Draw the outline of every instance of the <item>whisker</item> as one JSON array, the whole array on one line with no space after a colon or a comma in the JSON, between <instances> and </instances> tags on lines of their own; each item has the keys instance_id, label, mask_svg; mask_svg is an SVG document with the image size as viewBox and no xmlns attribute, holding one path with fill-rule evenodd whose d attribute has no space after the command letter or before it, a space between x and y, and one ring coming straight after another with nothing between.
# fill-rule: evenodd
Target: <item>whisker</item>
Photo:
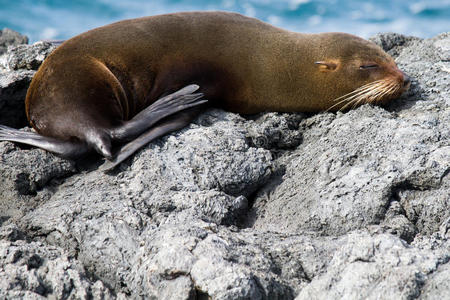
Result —
<instances>
[{"instance_id":1,"label":"whisker","mask_svg":"<svg viewBox=\"0 0 450 300\"><path fill-rule=\"evenodd\" d=\"M372 99L378 95L379 94L383 92L384 83L377 83L373 88L360 95L342 107L341 110L343 110L348 107L352 104L352 109L358 106L362 101Z\"/></svg>"},{"instance_id":2,"label":"whisker","mask_svg":"<svg viewBox=\"0 0 450 300\"><path fill-rule=\"evenodd\" d=\"M351 95L352 94L357 93L364 89L381 82L384 80L379 80L377 81L376 81L366 84L362 86L357 89L356 89L351 92L337 98L332 101L337 101L345 97L347 97Z\"/></svg>"},{"instance_id":3,"label":"whisker","mask_svg":"<svg viewBox=\"0 0 450 300\"><path fill-rule=\"evenodd\" d=\"M342 107L340 110L341 111L342 111L349 107L353 104L354 105L359 102L360 99L367 99L363 96L365 95L361 95L360 97L356 98ZM352 107L354 107L353 105Z\"/></svg>"},{"instance_id":4,"label":"whisker","mask_svg":"<svg viewBox=\"0 0 450 300\"><path fill-rule=\"evenodd\" d=\"M351 104L355 102L355 100L353 100L349 102L339 109L339 111L343 111ZM356 99L358 99L357 97Z\"/></svg>"},{"instance_id":5,"label":"whisker","mask_svg":"<svg viewBox=\"0 0 450 300\"><path fill-rule=\"evenodd\" d=\"M358 94L352 96L351 97L345 98L340 101L337 103L336 103L328 108L327 111L331 110L333 108L343 103L350 101L352 101L352 98L357 97L360 95Z\"/></svg>"},{"instance_id":6,"label":"whisker","mask_svg":"<svg viewBox=\"0 0 450 300\"><path fill-rule=\"evenodd\" d=\"M361 87L357 89L352 91L353 92L348 93L333 100L333 102L339 101L339 100L343 99L347 99L347 97L351 96L353 94L361 92Z\"/></svg>"},{"instance_id":7,"label":"whisker","mask_svg":"<svg viewBox=\"0 0 450 300\"><path fill-rule=\"evenodd\" d=\"M352 109L353 109L360 105L361 102L371 97L369 94L369 97L363 97L366 95L363 95L356 100L358 101L354 101L354 103L352 107Z\"/></svg>"},{"instance_id":8,"label":"whisker","mask_svg":"<svg viewBox=\"0 0 450 300\"><path fill-rule=\"evenodd\" d=\"M327 109L327 111L343 103L344 102L352 100L354 98L364 94L369 91L373 88L371 85L375 85L374 83L363 86L347 94L335 99L335 100L332 101L337 101L341 99L343 99L342 100L336 103Z\"/></svg>"},{"instance_id":9,"label":"whisker","mask_svg":"<svg viewBox=\"0 0 450 300\"><path fill-rule=\"evenodd\" d=\"M396 93L401 87L399 84L394 81L392 81L391 84L391 88L388 92L392 94Z\"/></svg>"},{"instance_id":10,"label":"whisker","mask_svg":"<svg viewBox=\"0 0 450 300\"><path fill-rule=\"evenodd\" d=\"M390 94L392 95L398 88L398 84L395 83L397 82L392 81L388 83L384 89L384 93L383 93L379 95L374 99L373 98L373 102L375 102L381 99L386 95Z\"/></svg>"},{"instance_id":11,"label":"whisker","mask_svg":"<svg viewBox=\"0 0 450 300\"><path fill-rule=\"evenodd\" d=\"M333 100L334 104L329 107L326 111L329 111L334 108L341 105L343 106L338 111L342 111L350 107L354 108L365 102L368 103L375 103L385 98L386 96L393 95L399 91L402 87L394 80L390 80L382 79L364 85L348 93Z\"/></svg>"},{"instance_id":12,"label":"whisker","mask_svg":"<svg viewBox=\"0 0 450 300\"><path fill-rule=\"evenodd\" d=\"M364 90L355 97L351 97L349 102L340 109L340 111L344 110L352 104L353 104L352 108L355 108L359 103L365 99L370 98L376 93L378 92L381 87L382 89L382 85L381 83L377 83L372 86L372 87L364 89Z\"/></svg>"},{"instance_id":13,"label":"whisker","mask_svg":"<svg viewBox=\"0 0 450 300\"><path fill-rule=\"evenodd\" d=\"M373 100L377 99L377 98L380 94L384 94L386 90L386 87L382 87L382 88L378 90L374 93L372 94L370 98Z\"/></svg>"},{"instance_id":14,"label":"whisker","mask_svg":"<svg viewBox=\"0 0 450 300\"><path fill-rule=\"evenodd\" d=\"M369 102L374 103L382 99L387 95L391 95L395 93L399 88L398 84L394 81L389 81L391 82L387 82L386 86L384 88L382 93L376 95L376 96Z\"/></svg>"},{"instance_id":15,"label":"whisker","mask_svg":"<svg viewBox=\"0 0 450 300\"><path fill-rule=\"evenodd\" d=\"M353 109L359 106L361 102L365 99L367 98L361 97L356 100L358 101L354 101L354 104L352 105L352 109Z\"/></svg>"}]
</instances>

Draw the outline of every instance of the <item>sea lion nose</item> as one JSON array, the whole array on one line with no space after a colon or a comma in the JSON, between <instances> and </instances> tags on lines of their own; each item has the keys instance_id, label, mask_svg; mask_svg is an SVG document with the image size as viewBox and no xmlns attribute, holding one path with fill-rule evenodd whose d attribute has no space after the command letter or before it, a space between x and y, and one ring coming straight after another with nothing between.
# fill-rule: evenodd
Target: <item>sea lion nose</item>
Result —
<instances>
[{"instance_id":1,"label":"sea lion nose","mask_svg":"<svg viewBox=\"0 0 450 300\"><path fill-rule=\"evenodd\" d=\"M407 85L408 87L411 81L409 76L403 73L403 84L406 88Z\"/></svg>"}]
</instances>

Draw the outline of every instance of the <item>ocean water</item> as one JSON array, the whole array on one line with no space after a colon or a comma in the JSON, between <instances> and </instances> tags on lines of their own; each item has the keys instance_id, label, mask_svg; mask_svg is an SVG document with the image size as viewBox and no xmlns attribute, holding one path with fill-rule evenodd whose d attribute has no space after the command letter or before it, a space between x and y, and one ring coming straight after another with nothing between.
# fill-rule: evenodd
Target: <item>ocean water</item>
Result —
<instances>
[{"instance_id":1,"label":"ocean water","mask_svg":"<svg viewBox=\"0 0 450 300\"><path fill-rule=\"evenodd\" d=\"M139 0L120 1L106 0L80 0L76 1L58 0L0 0L0 28L7 27L28 35L32 42L44 39L66 39L90 29L123 19L181 11L210 10L223 10L237 12L263 20L280 27L294 31L307 32L339 31L351 33L364 37L368 37L379 32L395 32L422 37L431 37L441 32L450 31L450 0L407 0L367 0L363 1L349 0L247 0L221 0L217 1L207 0L155 0L151 1Z\"/></svg>"}]
</instances>

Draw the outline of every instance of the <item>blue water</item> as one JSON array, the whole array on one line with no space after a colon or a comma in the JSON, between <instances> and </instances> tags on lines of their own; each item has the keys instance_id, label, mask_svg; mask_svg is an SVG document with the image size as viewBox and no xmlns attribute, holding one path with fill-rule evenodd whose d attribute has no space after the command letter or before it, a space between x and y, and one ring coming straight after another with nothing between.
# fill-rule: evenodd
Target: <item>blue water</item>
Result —
<instances>
[{"instance_id":1,"label":"blue water","mask_svg":"<svg viewBox=\"0 0 450 300\"><path fill-rule=\"evenodd\" d=\"M435 1L407 0L370 0L362 1L348 0L344 1L334 0L246 0L242 1L234 0L223 0L219 1L203 0L196 1L182 0L156 0L152 1L136 0L124 1L102 0L80 0L76 1L60 0L0 0L0 28L8 27L25 34L29 36L32 42L43 39L66 39L92 28L107 24L121 19L181 11L206 10L223 10L239 12L290 30L305 32L342 31L367 37L379 32L389 31L422 37L431 37L439 33L450 30L450 0Z\"/></svg>"}]
</instances>

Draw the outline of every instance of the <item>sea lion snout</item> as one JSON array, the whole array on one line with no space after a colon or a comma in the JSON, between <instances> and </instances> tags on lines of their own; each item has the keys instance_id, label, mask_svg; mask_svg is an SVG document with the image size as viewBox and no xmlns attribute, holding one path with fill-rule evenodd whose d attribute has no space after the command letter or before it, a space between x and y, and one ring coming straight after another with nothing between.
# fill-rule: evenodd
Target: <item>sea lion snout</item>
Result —
<instances>
[{"instance_id":1,"label":"sea lion snout","mask_svg":"<svg viewBox=\"0 0 450 300\"><path fill-rule=\"evenodd\" d=\"M410 77L406 74L402 72L403 74L403 85L405 89L405 90L409 89L411 82L411 81Z\"/></svg>"},{"instance_id":2,"label":"sea lion snout","mask_svg":"<svg viewBox=\"0 0 450 300\"><path fill-rule=\"evenodd\" d=\"M411 82L411 78L399 68L397 67L399 66L394 65L392 68L392 75L395 79L396 80L399 87L400 94L405 92L409 89Z\"/></svg>"}]
</instances>

